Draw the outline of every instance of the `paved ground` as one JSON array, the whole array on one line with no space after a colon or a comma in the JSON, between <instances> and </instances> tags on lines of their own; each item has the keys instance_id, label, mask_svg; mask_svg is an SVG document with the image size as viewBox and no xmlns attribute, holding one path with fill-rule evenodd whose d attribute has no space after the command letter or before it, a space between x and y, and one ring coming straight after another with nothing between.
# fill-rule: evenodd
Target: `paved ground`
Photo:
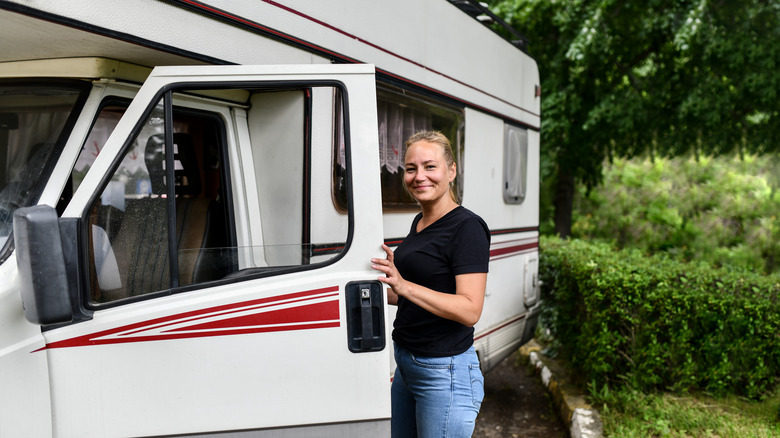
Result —
<instances>
[{"instance_id":1,"label":"paved ground","mask_svg":"<svg viewBox=\"0 0 780 438\"><path fill-rule=\"evenodd\" d=\"M554 405L547 391L530 366L519 363L519 353L514 353L485 375L485 396L473 436L475 438L568 438L568 432L556 413Z\"/></svg>"}]
</instances>

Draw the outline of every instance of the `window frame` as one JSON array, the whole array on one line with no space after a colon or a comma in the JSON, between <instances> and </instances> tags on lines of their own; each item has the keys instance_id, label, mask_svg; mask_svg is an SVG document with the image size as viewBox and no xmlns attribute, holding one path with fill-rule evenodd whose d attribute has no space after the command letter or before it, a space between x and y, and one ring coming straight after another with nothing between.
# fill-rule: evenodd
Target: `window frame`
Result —
<instances>
[{"instance_id":1,"label":"window frame","mask_svg":"<svg viewBox=\"0 0 780 438\"><path fill-rule=\"evenodd\" d=\"M349 120L348 89L341 81L329 79L314 80L247 81L184 83L172 83L160 88L139 117L121 149L113 159L108 172L102 176L99 184L88 201L80 217L80 258L84 268L80 274L84 288L81 300L86 310L98 310L120 306L132 303L215 286L321 268L335 263L347 254L353 240L354 230L354 219L352 185L352 178L350 172L346 173L347 209L348 214L346 240L339 254L325 261L288 267L250 268L238 271L222 279L201 283L190 284L102 303L91 301L89 244L88 235L88 218L92 207L105 189L144 125L162 98L166 109L165 125L166 141L172 140L168 137L173 135L172 126L172 117L168 117L168 110L174 111L172 103L174 93L188 94L202 90L226 90L237 89L248 90L252 93L265 91L292 90L309 90L315 87L331 87L338 90L341 96L343 118L341 127L344 136L346 169L351 168L351 142ZM224 162L222 179L226 185L225 190L232 244L237 245L235 218L235 207L232 201L235 194L231 182L231 166L241 166L240 162L230 164L228 148L234 147L227 142L225 124L231 122L222 119L219 114L213 112L213 117L220 119L222 136L221 158ZM304 148L310 148L311 134L311 124L307 123L304 134L306 140ZM303 177L306 183L311 184L311 170L309 165L308 173ZM309 119L310 104L306 102L304 110ZM176 238L169 234L169 241ZM210 96L212 100L221 100ZM237 105L231 101L227 104Z\"/></svg>"}]
</instances>

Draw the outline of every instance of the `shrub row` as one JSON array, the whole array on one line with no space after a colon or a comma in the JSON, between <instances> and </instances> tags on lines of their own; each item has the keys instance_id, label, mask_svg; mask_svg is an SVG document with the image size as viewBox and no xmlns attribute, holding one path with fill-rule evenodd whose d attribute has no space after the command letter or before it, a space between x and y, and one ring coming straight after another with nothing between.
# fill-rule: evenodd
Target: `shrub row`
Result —
<instances>
[{"instance_id":1,"label":"shrub row","mask_svg":"<svg viewBox=\"0 0 780 438\"><path fill-rule=\"evenodd\" d=\"M550 330L576 368L581 370L587 381L600 385L626 384L639 390L706 391L715 395L734 394L755 399L761 398L776 386L780 369L780 276L760 276L751 272L712 268L703 264L682 263L660 256L645 256L635 250L614 250L606 244L542 237L541 242L541 260L540 271L545 307L542 324Z\"/></svg>"}]
</instances>

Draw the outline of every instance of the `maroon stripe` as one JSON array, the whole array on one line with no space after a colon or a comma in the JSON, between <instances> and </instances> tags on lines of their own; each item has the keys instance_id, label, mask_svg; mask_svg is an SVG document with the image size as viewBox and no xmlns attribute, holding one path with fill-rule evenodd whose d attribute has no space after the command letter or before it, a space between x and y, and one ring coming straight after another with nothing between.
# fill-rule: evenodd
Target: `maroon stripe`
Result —
<instances>
[{"instance_id":1,"label":"maroon stripe","mask_svg":"<svg viewBox=\"0 0 780 438\"><path fill-rule=\"evenodd\" d=\"M304 18L369 46L409 63L434 73L484 94L520 110L535 116L539 115L498 97L484 91L471 85L431 68L377 45L357 36L349 33L327 23L289 7L282 5L275 1L271 0L262 0L264 2Z\"/></svg>"},{"instance_id":2,"label":"maroon stripe","mask_svg":"<svg viewBox=\"0 0 780 438\"><path fill-rule=\"evenodd\" d=\"M533 227L515 228L505 229L491 230L491 235L499 235L517 233L537 231L540 229L537 225Z\"/></svg>"},{"instance_id":3,"label":"maroon stripe","mask_svg":"<svg viewBox=\"0 0 780 438\"><path fill-rule=\"evenodd\" d=\"M520 252L529 249L538 248L538 242L534 242L526 244L511 246L509 247L494 249L490 251L490 257L496 257L510 253Z\"/></svg>"},{"instance_id":4,"label":"maroon stripe","mask_svg":"<svg viewBox=\"0 0 780 438\"><path fill-rule=\"evenodd\" d=\"M263 2L298 16L322 26L404 61L462 85L536 117L540 115L462 81L384 48L320 20L272 0L262 0ZM324 47L276 30L217 8L211 7L193 0L175 0L189 5L240 23L244 25L256 28L268 33L341 59L353 63L363 63L358 60L328 49ZM381 69L375 69L384 74L435 92L461 102L468 103L463 100L442 92ZM522 124L536 129L540 127L517 121ZM474 108L487 109L477 105L470 103ZM496 111L489 110L492 114Z\"/></svg>"},{"instance_id":5,"label":"maroon stripe","mask_svg":"<svg viewBox=\"0 0 780 438\"><path fill-rule=\"evenodd\" d=\"M528 315L525 313L499 326L489 330L481 333L474 338L475 341L504 328L524 318Z\"/></svg>"}]
</instances>

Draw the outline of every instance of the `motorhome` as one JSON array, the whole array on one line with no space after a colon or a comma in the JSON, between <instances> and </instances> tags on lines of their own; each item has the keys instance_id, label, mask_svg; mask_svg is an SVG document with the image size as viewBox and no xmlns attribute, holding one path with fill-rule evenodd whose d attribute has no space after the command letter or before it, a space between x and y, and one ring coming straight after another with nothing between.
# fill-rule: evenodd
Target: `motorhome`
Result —
<instances>
[{"instance_id":1,"label":"motorhome","mask_svg":"<svg viewBox=\"0 0 780 438\"><path fill-rule=\"evenodd\" d=\"M403 140L418 129L437 129L452 139L457 154L457 193L462 204L483 217L491 229L490 263L484 311L475 331L475 344L485 373L533 336L540 307L538 282L540 81L536 63L528 54L464 11L466 2L441 0L329 1L127 0L122 2L1 0L0 17L0 437L251 436L388 436L393 365L391 332L394 313L369 259L383 256L380 244L399 245L419 209L402 187Z\"/></svg>"}]
</instances>

